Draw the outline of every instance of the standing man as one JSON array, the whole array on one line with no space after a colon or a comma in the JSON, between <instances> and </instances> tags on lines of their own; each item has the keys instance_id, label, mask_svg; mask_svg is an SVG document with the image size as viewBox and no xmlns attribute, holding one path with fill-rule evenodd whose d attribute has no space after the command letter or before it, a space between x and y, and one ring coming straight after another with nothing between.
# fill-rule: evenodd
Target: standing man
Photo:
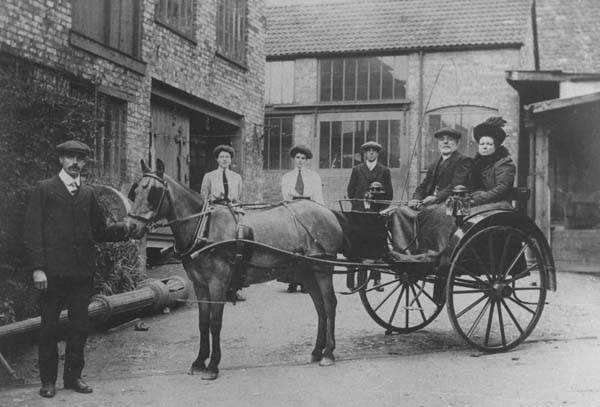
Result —
<instances>
[{"instance_id":1,"label":"standing man","mask_svg":"<svg viewBox=\"0 0 600 407\"><path fill-rule=\"evenodd\" d=\"M293 159L295 168L291 171L283 175L281 182L281 188L284 201L290 201L296 199L310 199L320 204L324 205L322 189L322 182L318 173L305 167L306 161L312 159L312 152L306 145L296 145L290 151L290 155ZM284 283L288 283L287 293L295 293L299 285L301 292L306 293L302 285L299 278L294 271L290 272L282 271L277 280Z\"/></svg>"},{"instance_id":2,"label":"standing man","mask_svg":"<svg viewBox=\"0 0 600 407\"><path fill-rule=\"evenodd\" d=\"M369 191L369 187L374 183L380 183L383 189L379 195L381 200L392 200L393 196L393 189L391 179L391 174L389 168L383 165L378 162L378 157L382 149L382 145L374 141L367 141L360 147L364 154L364 162L358 165L353 168L347 190L348 198L352 200L352 210L361 211L366 211L364 199ZM387 234L384 223L370 222L359 225L353 225L353 228L360 228L368 238L366 240L362 239L358 246L363 248L361 250L371 256L376 255L383 256L388 252L387 245ZM376 287L380 285L380 272L372 272L371 276ZM354 287L353 274L349 273L347 279L347 283L348 287ZM383 287L377 287L376 291L383 291Z\"/></svg>"},{"instance_id":3,"label":"standing man","mask_svg":"<svg viewBox=\"0 0 600 407\"><path fill-rule=\"evenodd\" d=\"M382 145L374 141L368 141L361 146L364 156L364 162L354 167L352 171L349 183L347 187L347 194L349 199L354 199L357 201L352 201L352 210L365 210L364 202L359 200L365 199L366 194L370 185L374 182L380 182L383 186L384 193L381 197L385 200L391 200L393 197L393 190L389 168L379 163L378 158L379 154L382 149Z\"/></svg>"},{"instance_id":4,"label":"standing man","mask_svg":"<svg viewBox=\"0 0 600 407\"><path fill-rule=\"evenodd\" d=\"M230 166L235 154L235 150L230 145L219 145L213 150L213 154L218 164L218 168L205 174L201 186L201 195L203 199L207 199L211 202L226 204L234 204L238 203L242 195L242 179L239 174L230 170ZM226 294L227 299L235 303L247 300L236 291L247 285L245 282L245 270L240 270L237 266Z\"/></svg>"},{"instance_id":5,"label":"standing man","mask_svg":"<svg viewBox=\"0 0 600 407\"><path fill-rule=\"evenodd\" d=\"M416 189L407 207L399 207L392 215L392 238L394 249L401 252L408 251L417 242L419 247L439 251L445 247L451 225L446 225L445 207L436 204L444 204L446 200L452 193L453 188L458 185L468 186L471 168L471 159L462 155L457 151L461 133L451 128L441 128L434 135L438 142L438 146L441 156L429 166L425 177L421 183ZM416 242L418 236L422 241Z\"/></svg>"},{"instance_id":6,"label":"standing man","mask_svg":"<svg viewBox=\"0 0 600 407\"><path fill-rule=\"evenodd\" d=\"M32 193L24 222L24 241L27 253L28 269L33 275L34 287L42 292L40 301L41 325L39 348L39 367L42 386L39 392L42 397L54 397L58 366L58 351L57 344L59 332L58 321L64 305L68 311L69 323L67 331L64 369L63 376L65 388L81 393L91 393L93 389L82 380L81 375L84 364L84 347L87 340L89 299L92 293L95 263L94 241L122 241L127 239L128 231L125 222L107 226L93 189L81 183L80 173L91 150L86 144L75 140L70 140L56 146L62 168L56 176L38 183Z\"/></svg>"}]
</instances>

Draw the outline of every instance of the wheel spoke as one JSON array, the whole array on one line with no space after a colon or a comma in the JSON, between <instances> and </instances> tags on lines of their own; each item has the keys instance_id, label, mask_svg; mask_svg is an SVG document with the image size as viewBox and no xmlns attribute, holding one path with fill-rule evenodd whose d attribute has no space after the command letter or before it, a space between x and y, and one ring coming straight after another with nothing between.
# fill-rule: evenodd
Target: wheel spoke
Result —
<instances>
[{"instance_id":1,"label":"wheel spoke","mask_svg":"<svg viewBox=\"0 0 600 407\"><path fill-rule=\"evenodd\" d=\"M410 288L413 293L414 297L413 301L412 301L411 305L412 307L412 303L416 302L424 323L426 321L426 317L425 315L423 306L422 306L418 296L417 295L413 285L411 285ZM422 288L422 289L419 295L423 292L424 292L424 284ZM418 284L413 284L418 286Z\"/></svg>"},{"instance_id":2,"label":"wheel spoke","mask_svg":"<svg viewBox=\"0 0 600 407\"><path fill-rule=\"evenodd\" d=\"M398 282L398 285L392 290L387 295L378 305L377 307L373 308L375 312L395 293L400 287L403 287L403 284L399 281L401 280L395 280L393 281ZM366 290L366 292L372 291L370 290ZM386 285L388 284L387 282Z\"/></svg>"},{"instance_id":3,"label":"wheel spoke","mask_svg":"<svg viewBox=\"0 0 600 407\"><path fill-rule=\"evenodd\" d=\"M483 293L487 293L491 290L489 289L476 289L472 290L465 290L455 291L451 292L454 294L464 294Z\"/></svg>"},{"instance_id":4,"label":"wheel spoke","mask_svg":"<svg viewBox=\"0 0 600 407\"><path fill-rule=\"evenodd\" d=\"M489 233L488 236L489 265L490 275L493 276L495 275L495 269L494 267L495 263L494 242L493 237L494 233Z\"/></svg>"},{"instance_id":5,"label":"wheel spoke","mask_svg":"<svg viewBox=\"0 0 600 407\"><path fill-rule=\"evenodd\" d=\"M521 255L523 255L524 251L527 249L528 245L526 244L524 244L517 254L513 259L510 264L510 265L507 270L503 273L502 277L505 278L512 269L515 266Z\"/></svg>"},{"instance_id":6,"label":"wheel spoke","mask_svg":"<svg viewBox=\"0 0 600 407\"><path fill-rule=\"evenodd\" d=\"M500 260L499 268L497 269L501 272L503 269L504 271L505 262L506 258L508 255L509 244L512 236L514 236L510 233L508 233L504 243Z\"/></svg>"},{"instance_id":7,"label":"wheel spoke","mask_svg":"<svg viewBox=\"0 0 600 407\"><path fill-rule=\"evenodd\" d=\"M514 291L541 291L542 289L542 288L538 286L539 287L523 287L513 288Z\"/></svg>"},{"instance_id":8,"label":"wheel spoke","mask_svg":"<svg viewBox=\"0 0 600 407\"><path fill-rule=\"evenodd\" d=\"M408 283L407 285L405 285L406 296L405 297L405 327L408 327L409 325L409 317L410 313L409 306L409 297L410 295Z\"/></svg>"},{"instance_id":9,"label":"wheel spoke","mask_svg":"<svg viewBox=\"0 0 600 407\"><path fill-rule=\"evenodd\" d=\"M458 319L459 318L467 312L469 311L477 305L486 298L488 298L488 296L486 295L482 295L478 300L474 302L470 305L461 311L460 313L456 314L456 318Z\"/></svg>"},{"instance_id":10,"label":"wheel spoke","mask_svg":"<svg viewBox=\"0 0 600 407\"><path fill-rule=\"evenodd\" d=\"M481 320L487 309L490 304L491 300L489 297L488 300L483 308L477 317L467 334L467 337L471 337L473 333L481 321Z\"/></svg>"},{"instance_id":11,"label":"wheel spoke","mask_svg":"<svg viewBox=\"0 0 600 407\"><path fill-rule=\"evenodd\" d=\"M479 289L481 288L481 285L488 285L488 283L481 282L479 285L476 281L468 280L461 278L455 278L454 281L454 285L457 286L464 288L468 288Z\"/></svg>"},{"instance_id":12,"label":"wheel spoke","mask_svg":"<svg viewBox=\"0 0 600 407\"><path fill-rule=\"evenodd\" d=\"M499 326L501 335L502 343L503 346L506 346L506 337L503 322L503 320L501 308L500 301L496 301L499 322Z\"/></svg>"},{"instance_id":13,"label":"wheel spoke","mask_svg":"<svg viewBox=\"0 0 600 407\"><path fill-rule=\"evenodd\" d=\"M393 321L395 316L401 300L406 288L406 287L403 283L402 288L400 294L394 306L394 308L392 312L388 321L388 325L392 325L392 321Z\"/></svg>"},{"instance_id":14,"label":"wheel spoke","mask_svg":"<svg viewBox=\"0 0 600 407\"><path fill-rule=\"evenodd\" d=\"M422 293L423 294L433 303L435 304L435 302L433 298L430 294L425 291L425 286L426 282L423 282L423 286Z\"/></svg>"},{"instance_id":15,"label":"wheel spoke","mask_svg":"<svg viewBox=\"0 0 600 407\"><path fill-rule=\"evenodd\" d=\"M488 346L489 342L489 338L491 330L493 318L494 310L494 302L495 301L491 300L491 305L489 310L488 321L487 325L485 338L484 342L485 346Z\"/></svg>"},{"instance_id":16,"label":"wheel spoke","mask_svg":"<svg viewBox=\"0 0 600 407\"><path fill-rule=\"evenodd\" d=\"M511 318L513 322L521 334L521 336L524 332L514 315L504 300L503 298L501 301L501 302L504 307Z\"/></svg>"},{"instance_id":17,"label":"wheel spoke","mask_svg":"<svg viewBox=\"0 0 600 407\"><path fill-rule=\"evenodd\" d=\"M461 270L464 270L464 272L474 279L483 284L486 284L486 282L484 281L479 277L470 272L466 267L461 267ZM461 279L456 279L459 281L461 281ZM488 279L489 281L489 277L488 275ZM466 281L468 280L463 280Z\"/></svg>"},{"instance_id":18,"label":"wheel spoke","mask_svg":"<svg viewBox=\"0 0 600 407\"><path fill-rule=\"evenodd\" d=\"M535 315L535 311L526 306L519 300L517 300L511 297L507 297L507 299L511 300L513 302L529 312L534 315Z\"/></svg>"}]
</instances>

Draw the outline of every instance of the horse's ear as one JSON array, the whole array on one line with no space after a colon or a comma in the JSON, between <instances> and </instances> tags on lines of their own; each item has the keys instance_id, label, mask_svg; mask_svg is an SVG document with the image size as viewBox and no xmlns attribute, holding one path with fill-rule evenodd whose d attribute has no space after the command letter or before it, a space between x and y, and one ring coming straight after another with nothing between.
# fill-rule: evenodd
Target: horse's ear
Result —
<instances>
[{"instance_id":1,"label":"horse's ear","mask_svg":"<svg viewBox=\"0 0 600 407\"><path fill-rule=\"evenodd\" d=\"M156 163L156 174L161 178L163 177L165 169L165 165L164 165L163 161L157 158Z\"/></svg>"},{"instance_id":2,"label":"horse's ear","mask_svg":"<svg viewBox=\"0 0 600 407\"><path fill-rule=\"evenodd\" d=\"M142 171L143 173L147 173L151 172L151 170L145 163L143 159L141 159L141 165Z\"/></svg>"}]
</instances>

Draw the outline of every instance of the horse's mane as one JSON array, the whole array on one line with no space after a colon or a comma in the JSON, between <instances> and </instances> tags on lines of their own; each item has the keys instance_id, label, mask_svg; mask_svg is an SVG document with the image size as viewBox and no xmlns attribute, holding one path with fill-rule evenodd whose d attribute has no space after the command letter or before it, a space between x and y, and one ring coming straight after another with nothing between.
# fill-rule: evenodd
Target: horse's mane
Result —
<instances>
[{"instance_id":1,"label":"horse's mane","mask_svg":"<svg viewBox=\"0 0 600 407\"><path fill-rule=\"evenodd\" d=\"M203 202L201 195L197 192L188 187L181 184L169 176L165 174L164 178L168 183L169 186L177 196L176 197L178 200L185 204L185 206L192 208L197 208L198 212L202 208Z\"/></svg>"}]
</instances>

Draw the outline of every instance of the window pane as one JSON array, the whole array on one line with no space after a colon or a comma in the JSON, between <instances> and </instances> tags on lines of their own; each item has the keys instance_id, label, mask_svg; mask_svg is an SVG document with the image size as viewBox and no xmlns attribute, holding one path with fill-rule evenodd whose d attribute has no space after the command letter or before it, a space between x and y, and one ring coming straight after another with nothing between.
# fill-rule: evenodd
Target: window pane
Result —
<instances>
[{"instance_id":1,"label":"window pane","mask_svg":"<svg viewBox=\"0 0 600 407\"><path fill-rule=\"evenodd\" d=\"M381 63L379 58L369 58L369 100L377 100L381 99Z\"/></svg>"},{"instance_id":2,"label":"window pane","mask_svg":"<svg viewBox=\"0 0 600 407\"><path fill-rule=\"evenodd\" d=\"M342 149L343 153L342 158L342 168L352 168L353 160L353 155L354 121L343 121L342 124Z\"/></svg>"},{"instance_id":3,"label":"window pane","mask_svg":"<svg viewBox=\"0 0 600 407\"><path fill-rule=\"evenodd\" d=\"M360 58L357 62L357 100L368 100L368 83L369 79L368 70L368 63L369 65L368 59L364 58Z\"/></svg>"},{"instance_id":4,"label":"window pane","mask_svg":"<svg viewBox=\"0 0 600 407\"><path fill-rule=\"evenodd\" d=\"M368 123L367 134L367 138L366 136L367 141L376 141L377 137L377 121L373 120L366 122Z\"/></svg>"},{"instance_id":5,"label":"window pane","mask_svg":"<svg viewBox=\"0 0 600 407\"><path fill-rule=\"evenodd\" d=\"M393 59L395 60L394 79L394 99L402 99L406 98L406 82L408 75L408 62L406 56L397 56Z\"/></svg>"},{"instance_id":6,"label":"window pane","mask_svg":"<svg viewBox=\"0 0 600 407\"><path fill-rule=\"evenodd\" d=\"M331 101L331 72L332 66L331 60L322 60L320 63L320 81L321 85L320 98L321 101Z\"/></svg>"},{"instance_id":7,"label":"window pane","mask_svg":"<svg viewBox=\"0 0 600 407\"><path fill-rule=\"evenodd\" d=\"M363 160L361 147L365 140L365 121L356 121L356 126L354 138L354 165L360 164Z\"/></svg>"},{"instance_id":8,"label":"window pane","mask_svg":"<svg viewBox=\"0 0 600 407\"><path fill-rule=\"evenodd\" d=\"M394 83L393 85L394 61L394 57L381 57L382 65L382 92L381 99L392 99L393 97Z\"/></svg>"},{"instance_id":9,"label":"window pane","mask_svg":"<svg viewBox=\"0 0 600 407\"><path fill-rule=\"evenodd\" d=\"M389 164L390 168L400 168L400 136L401 138L400 129L400 120L390 120L390 141Z\"/></svg>"},{"instance_id":10,"label":"window pane","mask_svg":"<svg viewBox=\"0 0 600 407\"><path fill-rule=\"evenodd\" d=\"M356 100L356 59L345 59L345 77L344 96L344 100Z\"/></svg>"},{"instance_id":11,"label":"window pane","mask_svg":"<svg viewBox=\"0 0 600 407\"><path fill-rule=\"evenodd\" d=\"M319 165L320 168L330 168L330 122L320 122L320 143L319 154L320 158Z\"/></svg>"},{"instance_id":12,"label":"window pane","mask_svg":"<svg viewBox=\"0 0 600 407\"><path fill-rule=\"evenodd\" d=\"M268 91L269 89L268 98L268 102L274 104L279 104L283 101L281 100L282 78L282 65L280 61L276 61L267 63L269 70L269 76Z\"/></svg>"},{"instance_id":13,"label":"window pane","mask_svg":"<svg viewBox=\"0 0 600 407\"><path fill-rule=\"evenodd\" d=\"M282 127L282 131L281 162L281 169L288 169L292 168L292 160L290 156L289 157L289 152L292 146L293 136L293 118L283 118L281 126Z\"/></svg>"},{"instance_id":14,"label":"window pane","mask_svg":"<svg viewBox=\"0 0 600 407\"><path fill-rule=\"evenodd\" d=\"M389 138L388 133L388 127L389 121L385 120L379 120L378 123L378 136L377 141L381 144L383 148L380 154L379 159L383 165L388 166L388 154L389 150L388 143Z\"/></svg>"},{"instance_id":15,"label":"window pane","mask_svg":"<svg viewBox=\"0 0 600 407\"><path fill-rule=\"evenodd\" d=\"M331 168L341 168L341 122L337 121L332 123L331 128Z\"/></svg>"},{"instance_id":16,"label":"window pane","mask_svg":"<svg viewBox=\"0 0 600 407\"><path fill-rule=\"evenodd\" d=\"M333 72L332 79L332 100L339 101L343 99L343 88L344 84L343 79L344 81L343 74L343 59L334 59L332 68Z\"/></svg>"},{"instance_id":17,"label":"window pane","mask_svg":"<svg viewBox=\"0 0 600 407\"><path fill-rule=\"evenodd\" d=\"M282 88L281 92L282 98L281 103L293 103L294 95L294 69L295 61L283 61L282 64Z\"/></svg>"}]
</instances>

